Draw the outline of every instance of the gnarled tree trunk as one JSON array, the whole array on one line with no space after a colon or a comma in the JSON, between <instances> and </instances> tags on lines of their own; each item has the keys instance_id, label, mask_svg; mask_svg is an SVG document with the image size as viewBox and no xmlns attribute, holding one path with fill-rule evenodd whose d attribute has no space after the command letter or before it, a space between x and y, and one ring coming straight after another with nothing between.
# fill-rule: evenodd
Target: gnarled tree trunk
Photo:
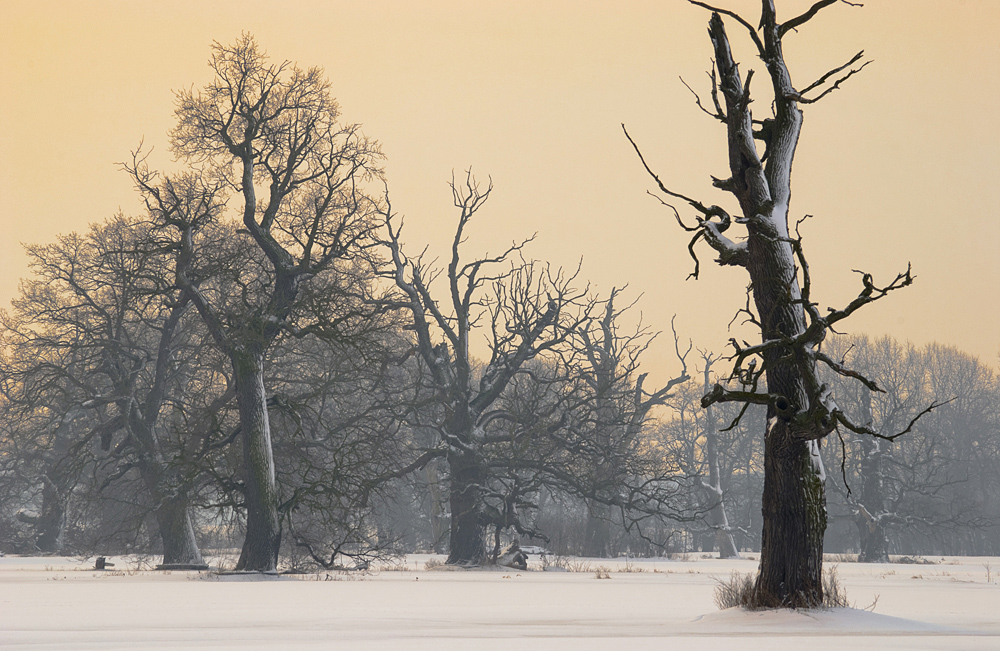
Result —
<instances>
[{"instance_id":1,"label":"gnarled tree trunk","mask_svg":"<svg viewBox=\"0 0 1000 651\"><path fill-rule=\"evenodd\" d=\"M37 516L18 511L17 518L21 521L31 525L36 531L35 546L42 554L57 554L63 551L65 540L65 533L67 518L67 493L47 477L43 477L42 492L42 501L39 513Z\"/></svg>"},{"instance_id":2,"label":"gnarled tree trunk","mask_svg":"<svg viewBox=\"0 0 1000 651\"><path fill-rule=\"evenodd\" d=\"M167 470L162 459L142 458L142 452L138 465L140 476L154 505L153 512L163 549L163 565L202 565L204 561L196 540L188 506L188 498L186 492L174 483L167 481Z\"/></svg>"}]
</instances>

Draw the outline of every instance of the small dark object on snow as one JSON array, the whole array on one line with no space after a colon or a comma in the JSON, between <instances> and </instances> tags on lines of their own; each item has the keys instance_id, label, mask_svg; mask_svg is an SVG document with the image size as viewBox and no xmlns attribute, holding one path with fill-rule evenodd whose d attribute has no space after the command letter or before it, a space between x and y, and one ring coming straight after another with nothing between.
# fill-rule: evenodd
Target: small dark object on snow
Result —
<instances>
[{"instance_id":1,"label":"small dark object on snow","mask_svg":"<svg viewBox=\"0 0 1000 651\"><path fill-rule=\"evenodd\" d=\"M510 567L522 570L527 570L527 556L521 550L518 543L514 541L497 559L497 564L501 566Z\"/></svg>"},{"instance_id":2,"label":"small dark object on snow","mask_svg":"<svg viewBox=\"0 0 1000 651\"><path fill-rule=\"evenodd\" d=\"M114 563L107 562L106 557L97 557L95 564L95 569L102 570L114 567Z\"/></svg>"}]
</instances>

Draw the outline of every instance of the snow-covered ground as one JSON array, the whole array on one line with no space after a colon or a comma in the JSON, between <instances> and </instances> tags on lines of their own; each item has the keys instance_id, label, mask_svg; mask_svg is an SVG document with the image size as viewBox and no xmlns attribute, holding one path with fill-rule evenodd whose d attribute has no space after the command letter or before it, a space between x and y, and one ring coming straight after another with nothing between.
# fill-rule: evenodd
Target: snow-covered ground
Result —
<instances>
[{"instance_id":1,"label":"snow-covered ground","mask_svg":"<svg viewBox=\"0 0 1000 651\"><path fill-rule=\"evenodd\" d=\"M767 612L717 611L713 602L714 578L756 569L755 560L727 561L692 554L685 560L645 559L571 559L568 571L538 571L535 556L529 572L425 569L429 556L411 555L398 567L363 575L355 573L267 577L190 572L136 571L136 560L116 558L114 571L93 571L93 559L0 557L0 648L7 649L482 649L661 649L678 644L704 651L711 649L1000 649L1000 558L934 558L935 564L838 564L839 577L860 610L878 598L874 611L841 609L817 612Z\"/></svg>"}]
</instances>

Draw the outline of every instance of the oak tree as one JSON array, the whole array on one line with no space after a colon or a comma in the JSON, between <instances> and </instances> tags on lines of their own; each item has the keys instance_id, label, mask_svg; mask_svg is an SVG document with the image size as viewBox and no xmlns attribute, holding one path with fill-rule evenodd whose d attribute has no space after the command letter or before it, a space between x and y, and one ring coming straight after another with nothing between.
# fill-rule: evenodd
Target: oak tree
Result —
<instances>
[{"instance_id":1,"label":"oak tree","mask_svg":"<svg viewBox=\"0 0 1000 651\"><path fill-rule=\"evenodd\" d=\"M809 269L797 228L789 228L792 166L803 123L802 107L825 98L864 67L862 51L807 84L794 83L784 55L784 41L838 0L818 0L803 14L779 21L773 0L762 0L760 20L755 24L735 12L695 0L690 2L711 11L708 31L715 56L709 108L698 98L698 106L726 129L729 174L711 180L714 186L734 198L740 210L735 215L722 206L700 201L670 189L648 165L634 141L629 137L645 168L667 199L684 201L695 213L696 224L686 227L675 209L675 218L693 235L689 248L696 261L694 276L699 275L695 246L702 240L716 252L719 265L743 268L749 280L753 301L744 312L762 337L758 344L733 341L731 379L742 384L736 388L718 382L702 399L703 407L722 402L767 405L761 561L751 607L814 607L822 604L822 548L827 521L824 486L825 474L820 455L820 442L838 427L875 436L886 436L851 421L838 407L828 385L821 381L816 365L824 364L837 373L862 377L822 353L821 345L829 329L863 307L914 281L909 268L886 285L878 286L870 274L862 274L862 292L845 307L822 312L811 295ZM726 22L744 32L766 68L765 101L752 102L751 85L755 70L741 71L730 46ZM734 226L745 230L745 238L732 236ZM755 105L771 111L764 117L752 110ZM872 389L878 386L873 381L862 379Z\"/></svg>"}]
</instances>

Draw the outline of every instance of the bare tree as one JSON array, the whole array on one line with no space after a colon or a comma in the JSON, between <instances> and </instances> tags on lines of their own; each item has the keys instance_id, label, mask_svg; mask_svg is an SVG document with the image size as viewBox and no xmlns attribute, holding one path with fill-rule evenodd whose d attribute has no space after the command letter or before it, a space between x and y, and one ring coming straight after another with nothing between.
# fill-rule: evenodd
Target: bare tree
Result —
<instances>
[{"instance_id":1,"label":"bare tree","mask_svg":"<svg viewBox=\"0 0 1000 651\"><path fill-rule=\"evenodd\" d=\"M177 125L172 134L173 152L205 170L196 185L180 177L159 179L138 155L128 167L151 213L160 223L175 228L178 254L176 281L196 308L214 340L232 364L244 454L247 530L238 569L264 571L275 570L282 535L263 367L270 348L279 335L307 336L336 326L298 309L302 289L320 274L337 274L340 267L367 253L376 205L363 189L366 182L380 176L378 146L363 135L359 126L339 122L339 110L321 69L271 63L250 35L243 35L233 46L214 45L210 65L216 77L201 91L188 90L177 92ZM206 224L221 220L222 210L203 210L206 201L230 187L243 199L240 232L262 256L262 275L236 283L240 293L231 297L200 286L197 268L206 252L202 235Z\"/></svg>"},{"instance_id":2,"label":"bare tree","mask_svg":"<svg viewBox=\"0 0 1000 651\"><path fill-rule=\"evenodd\" d=\"M754 504L759 513L759 492L762 487L762 450L759 439L763 428L749 416L736 420L740 410L735 403L719 403L703 409L699 399L718 381L710 369L723 358L708 351L698 350L703 364L700 370L703 382L689 382L678 388L668 403L669 411L655 426L651 436L660 441L670 460L686 475L695 479L692 492L687 498L693 504L688 508L701 516L686 527L694 539L700 542L702 551L718 550L721 556L738 555L737 535L745 546L754 548L758 540L759 517L747 517ZM759 406L751 406L750 410L763 411Z\"/></svg>"},{"instance_id":3,"label":"bare tree","mask_svg":"<svg viewBox=\"0 0 1000 651\"><path fill-rule=\"evenodd\" d=\"M726 509L725 495L722 486L720 468L719 435L714 404L705 408L704 421L704 459L707 466L707 481L702 477L700 484L707 495L710 507L709 524L715 535L715 544L719 551L721 558L739 558L740 554L735 544ZM709 393L712 385L711 366L722 358L707 351L700 351L703 363L704 393Z\"/></svg>"},{"instance_id":4,"label":"bare tree","mask_svg":"<svg viewBox=\"0 0 1000 651\"><path fill-rule=\"evenodd\" d=\"M877 382L882 391L874 392L855 380L827 374L826 379L837 392L839 406L855 420L881 432L895 432L915 417L922 405L934 399L949 402L915 424L909 435L890 442L867 436L847 437L842 448L827 455L842 471L834 474L831 514L846 511L856 526L857 538L850 546L858 549L860 562L887 562L889 553L919 553L922 549L952 553L985 554L985 548L967 549L964 541L981 539L995 524L990 497L998 488L992 471L983 471L996 465L996 427L990 424L996 412L997 379L990 369L958 351L935 344L919 350L911 344L901 344L888 337L845 336L832 339L825 348L832 357L849 360L852 366Z\"/></svg>"},{"instance_id":5,"label":"bare tree","mask_svg":"<svg viewBox=\"0 0 1000 651\"><path fill-rule=\"evenodd\" d=\"M395 305L409 313L416 338L416 349L437 399L439 410L432 425L439 435L440 444L427 452L424 458L445 457L449 472L449 500L451 512L449 564L474 565L486 560L488 525L496 522L487 511L484 494L490 476L485 453L489 446L507 440L490 434L490 423L510 417L497 403L516 375L527 372L527 363L553 352L582 321L581 311L586 309L586 288L574 289L575 274L568 276L520 256L525 242L514 244L498 255L464 261L460 251L468 223L488 199L493 187L482 189L469 172L464 184L452 183L454 204L460 213L445 277L447 300L440 304L432 295L432 283L439 275L422 256L408 258L401 248L400 229L390 208L386 211L387 243L393 263L388 273L403 296ZM485 326L490 358L479 367L471 349L473 335L480 323Z\"/></svg>"},{"instance_id":6,"label":"bare tree","mask_svg":"<svg viewBox=\"0 0 1000 651\"><path fill-rule=\"evenodd\" d=\"M201 373L199 332L188 315L190 304L172 285L171 257L148 223L120 216L93 227L88 235L71 234L50 245L26 247L35 278L24 281L12 315L4 317L6 356L2 369L9 399L22 416L41 411L55 419L50 438L34 442L45 461L43 506L37 520L44 530L55 525L58 503L64 501L83 467L91 465L94 473L92 492L99 495L107 486L135 470L141 479L142 492L154 516L162 543L164 564L202 564L188 509L190 483L182 469L187 441L170 428L164 414L170 407L181 410L187 401L183 387Z\"/></svg>"},{"instance_id":7,"label":"bare tree","mask_svg":"<svg viewBox=\"0 0 1000 651\"><path fill-rule=\"evenodd\" d=\"M743 389L731 389L718 382L702 401L703 406L729 401L767 405L762 552L752 607L813 607L822 604L822 549L827 520L820 441L839 426L876 436L886 436L851 422L835 403L828 386L820 381L816 364L823 363L840 374L859 376L823 354L819 347L829 329L865 305L913 282L909 268L888 284L879 288L869 274L862 274L863 290L848 306L822 313L812 298L809 271L797 228L793 237L789 228L792 164L803 121L801 107L826 97L864 67L862 52L803 87L794 85L783 54L783 40L838 0L818 0L804 13L779 23L773 0L763 0L758 27L735 12L692 0L692 4L712 10L708 31L714 50L710 109L697 104L726 128L729 156L729 176L713 179L713 185L736 198L741 214L734 216L722 206L706 204L669 189L650 168L629 136L641 160L664 196L686 202L696 213L696 224L685 229L694 233L689 248L694 256L696 243L703 239L718 255L719 265L743 267L749 276L754 308L745 310L748 319L761 333L761 342L753 345L732 341L734 364L730 379L743 382ZM746 31L768 74L771 115L760 120L752 115L750 85L754 70L743 76L732 54L723 16ZM736 224L746 229L746 240L732 239L727 231ZM760 379L767 379L764 390L757 389Z\"/></svg>"},{"instance_id":8,"label":"bare tree","mask_svg":"<svg viewBox=\"0 0 1000 651\"><path fill-rule=\"evenodd\" d=\"M454 205L461 211L446 272L436 272L421 256L411 260L401 251L400 228L387 213L388 243L393 263L388 271L403 296L394 304L410 314L416 338L415 346L433 396L423 421L413 425L438 434L438 443L425 450L421 463L440 457L446 462L451 512L449 564L479 564L488 558L486 534L493 529L492 559L499 555L503 532L544 539L544 533L530 524L540 495L569 494L590 504L607 525L614 515L625 528L642 534L645 523L680 517L671 504L679 486L678 479L643 436L651 410L666 401L672 388L688 378L684 373L659 388L649 388L638 364L652 337L641 325L629 335L618 321L624 311L616 302L620 289L604 301L572 286L576 278L521 257L524 242L514 244L499 255L464 261L460 250L470 221L488 198L493 187L482 190L469 173L463 185L452 184ZM477 331L484 333L490 357L481 363L473 357L471 342ZM437 303L432 286L438 276L446 283L448 301Z\"/></svg>"},{"instance_id":9,"label":"bare tree","mask_svg":"<svg viewBox=\"0 0 1000 651\"><path fill-rule=\"evenodd\" d=\"M632 333L622 331L621 318L631 305L615 305L623 290L613 287L599 318L586 319L577 330L574 340L578 349L579 361L573 364L580 384L580 392L576 399L588 415L576 420L575 438L584 441L592 466L583 472L593 487L582 492L597 491L597 496L587 499L587 520L584 548L585 555L602 557L610 554L610 529L615 506L621 507L616 495L622 488L619 482L626 481L641 447L646 443L643 438L651 410L666 403L674 387L690 379L686 372L686 359L691 347L682 354L676 330L674 334L675 351L682 368L681 373L661 387L650 390L646 387L647 374L640 372L640 359L655 336L640 325Z\"/></svg>"}]
</instances>

